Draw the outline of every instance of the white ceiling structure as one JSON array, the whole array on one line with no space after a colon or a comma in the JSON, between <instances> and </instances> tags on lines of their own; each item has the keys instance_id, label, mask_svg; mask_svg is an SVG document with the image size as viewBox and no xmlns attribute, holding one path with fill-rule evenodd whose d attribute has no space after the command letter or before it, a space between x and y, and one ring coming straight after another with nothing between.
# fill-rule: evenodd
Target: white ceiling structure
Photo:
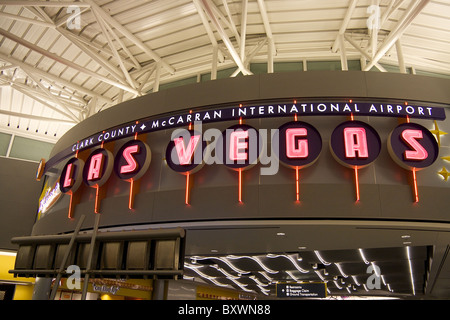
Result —
<instances>
[{"instance_id":1,"label":"white ceiling structure","mask_svg":"<svg viewBox=\"0 0 450 320\"><path fill-rule=\"evenodd\" d=\"M401 72L421 70L450 74L450 0L290 0L93 0L69 1L57 0L0 0L0 130L24 135L32 133L34 138L55 142L70 128L91 115L126 100L158 90L160 84L209 73L214 80L219 69L236 67L233 77L239 74L251 75L249 64L253 62L267 63L268 72L274 72L273 64L277 62L323 60L341 60L342 69L346 71L348 59L360 60L363 70L377 69L386 72L380 63L398 66Z\"/></svg>"}]
</instances>

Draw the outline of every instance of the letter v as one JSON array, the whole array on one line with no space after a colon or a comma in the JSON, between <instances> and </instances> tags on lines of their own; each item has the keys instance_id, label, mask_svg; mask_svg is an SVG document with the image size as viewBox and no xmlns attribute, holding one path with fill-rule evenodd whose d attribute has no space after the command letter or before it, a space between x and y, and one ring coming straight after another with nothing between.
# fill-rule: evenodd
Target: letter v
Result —
<instances>
[{"instance_id":1,"label":"letter v","mask_svg":"<svg viewBox=\"0 0 450 320\"><path fill-rule=\"evenodd\" d=\"M181 137L174 139L174 141L179 161L180 165L187 165L191 164L191 160L195 150L196 150L198 143L200 139L200 135L195 135L190 138L187 148L185 148L184 139Z\"/></svg>"}]
</instances>

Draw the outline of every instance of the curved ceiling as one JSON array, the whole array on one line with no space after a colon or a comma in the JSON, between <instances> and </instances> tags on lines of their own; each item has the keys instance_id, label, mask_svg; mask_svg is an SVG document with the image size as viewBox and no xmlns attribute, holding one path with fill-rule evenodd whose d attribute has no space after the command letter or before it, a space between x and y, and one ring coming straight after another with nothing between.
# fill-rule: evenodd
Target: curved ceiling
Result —
<instances>
[{"instance_id":1,"label":"curved ceiling","mask_svg":"<svg viewBox=\"0 0 450 320\"><path fill-rule=\"evenodd\" d=\"M450 5L449 1L409 0L304 0L298 1L234 0L86 0L78 1L0 0L0 130L23 134L32 133L34 138L55 141L74 125L93 114L126 100L158 90L160 84L207 73L215 80L218 69L235 68L234 76L240 74L251 75L250 62L267 63L267 72L273 72L273 62L324 60L341 60L342 70L347 69L347 59L360 60L363 71L373 69L386 72L381 63L399 66L401 72L408 70L424 70L450 74Z\"/></svg>"}]
</instances>

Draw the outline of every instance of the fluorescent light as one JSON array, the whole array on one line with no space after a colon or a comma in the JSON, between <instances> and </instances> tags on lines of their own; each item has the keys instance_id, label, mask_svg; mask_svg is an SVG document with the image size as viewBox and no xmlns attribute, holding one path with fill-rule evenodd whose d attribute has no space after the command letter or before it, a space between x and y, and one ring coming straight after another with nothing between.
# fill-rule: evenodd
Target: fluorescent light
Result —
<instances>
[{"instance_id":1,"label":"fluorescent light","mask_svg":"<svg viewBox=\"0 0 450 320\"><path fill-rule=\"evenodd\" d=\"M269 273L274 274L278 273L280 271L273 270L265 266L259 258L251 256L237 256L231 255L226 257L229 259L238 259L247 258L252 260L259 264L265 271Z\"/></svg>"},{"instance_id":2,"label":"fluorescent light","mask_svg":"<svg viewBox=\"0 0 450 320\"><path fill-rule=\"evenodd\" d=\"M323 263L322 264L326 265L330 265L331 263L328 262L323 259L320 254L319 251L315 250L314 251L314 252L319 260Z\"/></svg>"},{"instance_id":3,"label":"fluorescent light","mask_svg":"<svg viewBox=\"0 0 450 320\"><path fill-rule=\"evenodd\" d=\"M413 295L415 295L415 290L413 274L412 266L411 262L410 251L410 247L408 246L406 247L408 260L410 273L411 283L412 287Z\"/></svg>"},{"instance_id":4,"label":"fluorescent light","mask_svg":"<svg viewBox=\"0 0 450 320\"><path fill-rule=\"evenodd\" d=\"M0 251L0 255L7 256L16 256L17 254L16 252L4 251Z\"/></svg>"},{"instance_id":5,"label":"fluorescent light","mask_svg":"<svg viewBox=\"0 0 450 320\"><path fill-rule=\"evenodd\" d=\"M284 255L268 254L267 257L269 258L273 258L282 257L287 259L294 265L297 270L303 273L308 273L309 271L302 268L298 265L293 257L289 255Z\"/></svg>"},{"instance_id":6,"label":"fluorescent light","mask_svg":"<svg viewBox=\"0 0 450 320\"><path fill-rule=\"evenodd\" d=\"M369 262L365 257L364 253L362 249L359 249L359 254L360 252L361 257L363 260L365 264L369 264Z\"/></svg>"},{"instance_id":7,"label":"fluorescent light","mask_svg":"<svg viewBox=\"0 0 450 320\"><path fill-rule=\"evenodd\" d=\"M346 275L343 271L341 266L337 263L334 264L338 267L338 268L341 274L345 279L346 277L347 279L348 275Z\"/></svg>"}]
</instances>

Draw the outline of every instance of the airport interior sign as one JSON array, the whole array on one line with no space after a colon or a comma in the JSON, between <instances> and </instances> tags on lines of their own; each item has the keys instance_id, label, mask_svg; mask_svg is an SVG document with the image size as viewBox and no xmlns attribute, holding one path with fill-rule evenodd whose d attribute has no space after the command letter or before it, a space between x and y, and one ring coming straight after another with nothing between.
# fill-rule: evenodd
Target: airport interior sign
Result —
<instances>
[{"instance_id":1,"label":"airport interior sign","mask_svg":"<svg viewBox=\"0 0 450 320\"><path fill-rule=\"evenodd\" d=\"M296 200L299 201L298 171L313 164L322 152L322 137L318 130L306 122L297 120L297 114L351 114L350 120L340 123L334 130L329 138L329 149L337 162L355 171L356 201L360 201L358 175L358 170L370 165L377 159L383 144L377 131L366 122L354 120L354 112L358 114L391 115L405 119L404 123L393 128L386 144L392 158L400 166L412 171L414 179L415 201L418 202L416 172L431 165L438 158L439 148L438 143L430 131L421 125L410 122L410 116L428 119L445 119L444 108L366 103L317 103L313 104L293 103L280 105L262 105L258 107L245 107L217 109L212 111L192 112L188 114L139 122L108 130L72 145L71 151L76 154L66 161L59 180L60 191L73 197L82 183L96 190L95 212L98 214L102 187L106 183L113 172L122 180L130 183L129 209L133 209L135 186L148 169L151 161L151 147L146 144L145 133L149 131L174 127L171 139L167 144L165 158L167 164L172 170L186 176L186 191L185 202L189 205L189 176L201 169L206 164L222 164L239 173L239 202L242 202L242 171L252 168L256 163L268 164L276 170L266 170L267 174L276 174L279 161L296 171ZM267 129L256 129L242 122L245 117L280 116L286 116L294 114L295 121L290 121L277 128L270 129L269 139ZM237 119L239 123L228 127L224 132L212 127L206 130L198 129L195 124L207 120L215 121ZM133 138L128 141L113 155L112 150L108 150L108 142L131 134ZM262 153L268 145L268 138L271 146L270 158ZM73 208L72 197L68 217L72 218ZM188 125L189 129L175 128ZM100 146L93 148L100 141Z\"/></svg>"},{"instance_id":2,"label":"airport interior sign","mask_svg":"<svg viewBox=\"0 0 450 320\"><path fill-rule=\"evenodd\" d=\"M326 298L327 291L325 283L319 282L321 283L277 283L276 288L277 297L280 298Z\"/></svg>"}]
</instances>

